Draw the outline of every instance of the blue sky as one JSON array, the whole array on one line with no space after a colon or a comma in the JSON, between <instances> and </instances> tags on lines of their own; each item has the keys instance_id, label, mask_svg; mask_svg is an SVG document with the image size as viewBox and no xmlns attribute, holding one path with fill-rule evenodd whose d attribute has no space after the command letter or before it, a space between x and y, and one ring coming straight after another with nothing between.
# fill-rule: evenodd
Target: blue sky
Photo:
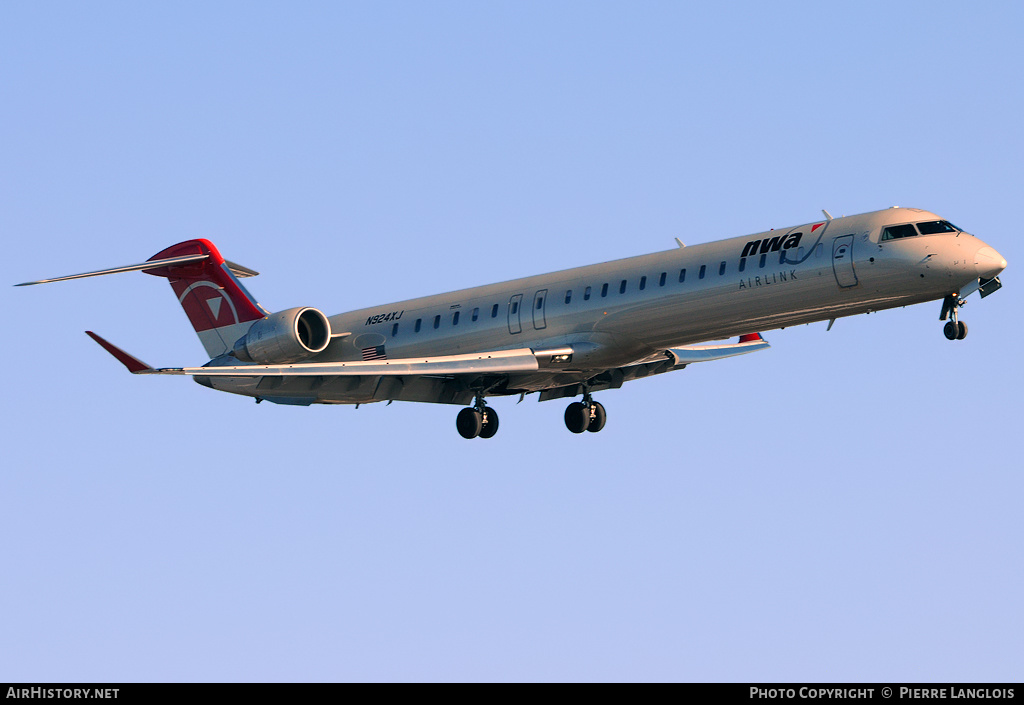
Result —
<instances>
[{"instance_id":1,"label":"blue sky","mask_svg":"<svg viewBox=\"0 0 1024 705\"><path fill-rule=\"evenodd\" d=\"M502 431L491 441L466 442L454 432L455 407L424 405L286 408L216 393L179 378L134 378L81 332L95 330L154 366L202 364L203 351L165 282L135 274L29 288L0 287L6 322L0 565L0 679L22 681L245 680L711 680L946 681L1019 680L1024 653L1021 439L1019 225L1024 8L1018 3L573 3L176 3L32 3L0 7L0 223L5 245L0 281L15 282L135 262L185 238L210 237L228 258L263 272L248 287L271 310L309 304L330 313L662 249L812 221L823 207L840 216L901 204L934 210L994 245L1009 261L1002 292L966 305L967 341L946 342L934 303L767 334L773 350L633 383L598 396L610 413L605 431L576 438L562 426L563 402L496 400Z\"/></svg>"}]
</instances>

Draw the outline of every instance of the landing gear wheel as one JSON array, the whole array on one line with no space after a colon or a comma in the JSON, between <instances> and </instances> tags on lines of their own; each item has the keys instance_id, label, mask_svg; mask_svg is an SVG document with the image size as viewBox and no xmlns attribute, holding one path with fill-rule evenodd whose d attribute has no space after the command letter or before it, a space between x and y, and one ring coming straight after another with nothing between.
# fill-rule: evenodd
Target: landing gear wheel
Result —
<instances>
[{"instance_id":1,"label":"landing gear wheel","mask_svg":"<svg viewBox=\"0 0 1024 705\"><path fill-rule=\"evenodd\" d=\"M485 407L483 410L482 427L478 437L486 439L492 438L497 433L499 425L499 421L497 413L491 407Z\"/></svg>"},{"instance_id":2,"label":"landing gear wheel","mask_svg":"<svg viewBox=\"0 0 1024 705\"><path fill-rule=\"evenodd\" d=\"M606 411L602 404L598 402L591 402L590 411L590 420L586 430L593 433L601 431L604 427L606 422Z\"/></svg>"},{"instance_id":3,"label":"landing gear wheel","mask_svg":"<svg viewBox=\"0 0 1024 705\"><path fill-rule=\"evenodd\" d=\"M942 309L940 313L940 320L946 320L947 316L951 319L945 324L943 330L945 337L949 340L964 340L967 334L967 325L958 319L958 309L966 304L966 300L959 297L959 293L954 293L946 297L943 301Z\"/></svg>"},{"instance_id":4,"label":"landing gear wheel","mask_svg":"<svg viewBox=\"0 0 1024 705\"><path fill-rule=\"evenodd\" d=\"M481 435L483 424L483 415L475 408L468 407L461 410L457 416L456 424L459 434L466 439L471 439Z\"/></svg>"},{"instance_id":5,"label":"landing gear wheel","mask_svg":"<svg viewBox=\"0 0 1024 705\"><path fill-rule=\"evenodd\" d=\"M590 416L590 410L580 402L573 402L567 408L564 416L565 424L569 431L576 434L582 433L586 431L591 421Z\"/></svg>"}]
</instances>

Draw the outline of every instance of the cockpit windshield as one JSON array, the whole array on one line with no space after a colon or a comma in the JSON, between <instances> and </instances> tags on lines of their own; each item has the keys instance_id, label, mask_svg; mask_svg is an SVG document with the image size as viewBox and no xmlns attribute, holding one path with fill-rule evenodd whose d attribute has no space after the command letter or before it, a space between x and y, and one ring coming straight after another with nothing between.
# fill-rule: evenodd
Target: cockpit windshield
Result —
<instances>
[{"instance_id":1,"label":"cockpit windshield","mask_svg":"<svg viewBox=\"0 0 1024 705\"><path fill-rule=\"evenodd\" d=\"M918 236L918 234L912 223L902 225L886 227L883 231L881 238L882 241Z\"/></svg>"},{"instance_id":2,"label":"cockpit windshield","mask_svg":"<svg viewBox=\"0 0 1024 705\"><path fill-rule=\"evenodd\" d=\"M917 236L918 234L926 235L961 232L961 231L948 221L942 220L934 221L920 222L916 224L906 224L886 227L883 231L880 240L883 241Z\"/></svg>"},{"instance_id":3,"label":"cockpit windshield","mask_svg":"<svg viewBox=\"0 0 1024 705\"><path fill-rule=\"evenodd\" d=\"M937 221L921 222L916 225L923 235L938 234L952 232L958 232L959 228L956 227L948 221L942 220Z\"/></svg>"}]
</instances>

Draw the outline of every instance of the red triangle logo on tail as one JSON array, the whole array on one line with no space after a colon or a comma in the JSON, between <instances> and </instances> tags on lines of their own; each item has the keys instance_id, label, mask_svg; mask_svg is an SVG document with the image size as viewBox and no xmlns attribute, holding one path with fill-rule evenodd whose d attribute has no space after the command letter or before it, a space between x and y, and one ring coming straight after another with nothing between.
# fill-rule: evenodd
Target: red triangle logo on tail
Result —
<instances>
[{"instance_id":1,"label":"red triangle logo on tail","mask_svg":"<svg viewBox=\"0 0 1024 705\"><path fill-rule=\"evenodd\" d=\"M200 331L223 327L239 322L235 308L231 301L225 295L221 288L212 282L200 280L190 283L179 296L180 302L188 317L196 330Z\"/></svg>"}]
</instances>

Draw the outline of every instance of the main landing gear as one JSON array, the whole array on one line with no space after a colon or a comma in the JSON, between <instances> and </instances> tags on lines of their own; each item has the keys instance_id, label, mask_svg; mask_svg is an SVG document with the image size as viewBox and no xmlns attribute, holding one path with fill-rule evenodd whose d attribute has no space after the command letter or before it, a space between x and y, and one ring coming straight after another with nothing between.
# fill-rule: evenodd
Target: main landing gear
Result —
<instances>
[{"instance_id":1,"label":"main landing gear","mask_svg":"<svg viewBox=\"0 0 1024 705\"><path fill-rule=\"evenodd\" d=\"M495 410L487 406L482 397L478 396L473 406L462 409L457 416L456 422L457 430L463 438L470 439L478 437L488 439L493 437L497 432L499 424L498 416Z\"/></svg>"},{"instance_id":2,"label":"main landing gear","mask_svg":"<svg viewBox=\"0 0 1024 705\"><path fill-rule=\"evenodd\" d=\"M491 438L498 432L499 420L496 411L487 405L482 397L478 395L473 406L462 409L457 415L456 422L458 433L464 438ZM578 434L588 431L594 433L601 431L606 423L607 415L603 405L593 400L589 392L585 391L582 402L573 402L567 408L564 416L566 427L572 432Z\"/></svg>"},{"instance_id":3,"label":"main landing gear","mask_svg":"<svg viewBox=\"0 0 1024 705\"><path fill-rule=\"evenodd\" d=\"M963 340L967 335L968 330L966 324L958 319L958 309L967 302L959 297L959 293L955 293L945 298L943 302L942 310L940 314L940 320L946 320L948 316L950 319L945 325L943 329L945 337L949 340Z\"/></svg>"},{"instance_id":4,"label":"main landing gear","mask_svg":"<svg viewBox=\"0 0 1024 705\"><path fill-rule=\"evenodd\" d=\"M585 392L583 402L573 402L567 407L564 417L566 426L572 433L579 434L585 431L596 433L604 428L607 417L605 409L601 403L593 401L589 392Z\"/></svg>"}]
</instances>

